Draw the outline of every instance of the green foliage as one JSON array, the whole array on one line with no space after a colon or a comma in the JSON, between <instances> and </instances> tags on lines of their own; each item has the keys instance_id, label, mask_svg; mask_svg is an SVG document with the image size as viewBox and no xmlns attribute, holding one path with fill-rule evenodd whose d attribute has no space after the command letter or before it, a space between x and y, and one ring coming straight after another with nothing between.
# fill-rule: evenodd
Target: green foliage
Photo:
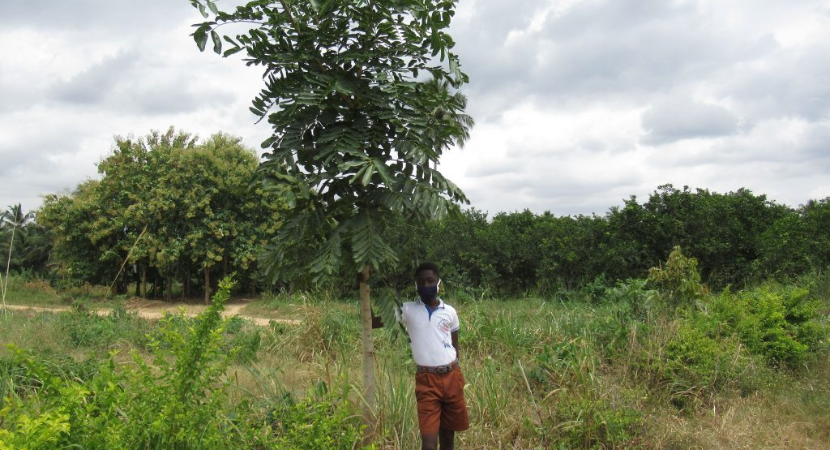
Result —
<instances>
[{"instance_id":1,"label":"green foliage","mask_svg":"<svg viewBox=\"0 0 830 450\"><path fill-rule=\"evenodd\" d=\"M129 313L121 306L117 306L108 316L101 316L82 308L61 317L62 329L66 334L71 345L77 347L84 347L107 348L122 339L142 346L148 329L145 321L138 319L135 313Z\"/></svg>"},{"instance_id":2,"label":"green foliage","mask_svg":"<svg viewBox=\"0 0 830 450\"><path fill-rule=\"evenodd\" d=\"M619 407L603 399L568 398L558 406L556 418L560 421L559 426L554 429L557 443L561 449L588 449L631 448L640 432L643 425L643 415L635 409L628 407Z\"/></svg>"},{"instance_id":3,"label":"green foliage","mask_svg":"<svg viewBox=\"0 0 830 450\"><path fill-rule=\"evenodd\" d=\"M813 446L826 446L828 383L825 376L828 360L823 337L793 370L754 353L735 330L741 321L727 318L747 316L749 298L770 291L797 317L813 317L813 322L826 323L826 308L821 304L813 314L810 305L823 282L817 273L792 290L773 284L746 292L706 296L693 307L677 309L647 299L655 294L645 280L598 281L592 289L598 299L581 301L585 293L560 292L563 302L538 298L504 301L478 300L457 306L462 320L462 366L467 382L465 393L473 427L459 436L467 448L708 448L707 442L721 441L759 447L780 443L781 433L775 430L765 436L766 425L775 422ZM357 311L350 302L295 295L279 299L303 325L276 323L262 330L267 346L260 350L258 361L215 376L217 384L205 390L202 402L191 402L188 411L209 408L210 425L224 432L221 443L195 442L202 429L190 432L193 448L308 448L313 446L351 449L351 436L360 437L356 408L361 400L353 385L359 368ZM0 355L0 395L6 398L7 415L0 419L0 441L17 447L28 438L17 432L18 417L27 416L43 436L57 436L57 444L42 444L48 448L148 448L152 446L125 447L129 428L158 431L148 417L159 417L176 396L174 388L151 388L147 385L170 385L175 377L144 355L150 370L144 377L130 375L141 366L120 355L113 361L75 360L62 326L73 314L13 315L0 323L0 334L12 342L30 342L29 364L12 355ZM412 364L405 340L393 341L388 330L377 330L376 360L379 376L377 448L400 449L416 448L419 440L412 382ZM247 326L241 320L223 321L225 331L216 344L229 361L237 358L227 341L246 334ZM202 321L179 320L170 328L191 338ZM205 400L226 384L230 383L220 406ZM172 365L177 358L167 342L157 348ZM55 411L62 406L70 432L64 434ZM531 400L518 362L523 364L536 405ZM336 387L305 390L322 379ZM63 345L52 351L39 341L60 341ZM78 398L74 384L89 392ZM345 436L337 443L327 440L326 436ZM507 335L510 328L522 330L514 337ZM36 344L23 333L40 338Z\"/></svg>"},{"instance_id":4,"label":"green foliage","mask_svg":"<svg viewBox=\"0 0 830 450\"><path fill-rule=\"evenodd\" d=\"M467 100L450 90L468 81L451 50L454 44L447 32L456 1L384 1L376 2L250 2L230 13L214 12L214 20L197 24L193 37L202 51L210 35L218 54L223 44L216 30L227 23L253 24L246 34L222 37L230 47L224 55L245 51L249 65L264 66L265 89L254 99L251 111L271 124L274 134L262 146L271 149L261 170L271 181L290 187L288 199L294 215L273 241L263 261L272 282L288 282L306 271L316 276L329 275L345 267L355 274L365 266L380 267L397 262L396 253L382 237L394 212L403 212L411 221L444 216L454 203L467 201L460 189L430 166L454 142L464 140L472 120L462 112ZM192 4L206 14L211 2L192 0ZM433 81L421 82L418 74L431 73Z\"/></svg>"},{"instance_id":5,"label":"green foliage","mask_svg":"<svg viewBox=\"0 0 830 450\"><path fill-rule=\"evenodd\" d=\"M16 432L0 429L0 450L29 449L47 450L64 448L60 443L68 434L70 429L69 416L59 411L50 411L35 417L30 417L27 413L19 414L16 418ZM8 416L9 411L2 409L0 413L0 420Z\"/></svg>"},{"instance_id":6,"label":"green foliage","mask_svg":"<svg viewBox=\"0 0 830 450\"><path fill-rule=\"evenodd\" d=\"M31 275L36 274L45 274L52 248L51 233L46 228L38 224L36 220L36 213L32 211L24 213L20 204L16 204L0 214L0 242L4 251L0 252L3 256L3 270L0 274L0 290L3 286L5 278L9 275L6 271L6 265L8 265L8 271Z\"/></svg>"},{"instance_id":7,"label":"green foliage","mask_svg":"<svg viewBox=\"0 0 830 450\"><path fill-rule=\"evenodd\" d=\"M819 302L812 297L807 289L792 286L784 287L768 284L755 289L734 293L726 291L714 298L711 307L711 314L721 328L720 333L727 335L735 333L751 352L763 356L771 365L782 364L794 367L804 362L809 354L816 351L827 332L826 326L819 321Z\"/></svg>"},{"instance_id":8,"label":"green foliage","mask_svg":"<svg viewBox=\"0 0 830 450\"><path fill-rule=\"evenodd\" d=\"M642 414L624 402L620 402L603 392L598 382L599 355L592 344L584 339L575 338L564 342L555 342L547 346L536 357L537 368L534 377L545 389L552 391L547 395L557 394L557 400L550 417L551 425L540 431L551 436L559 448L581 448L585 449L627 447L637 440L642 424Z\"/></svg>"},{"instance_id":9,"label":"green foliage","mask_svg":"<svg viewBox=\"0 0 830 450\"><path fill-rule=\"evenodd\" d=\"M284 395L269 415L269 420L277 437L274 448L288 450L354 450L356 442L360 441L362 436L359 416L355 415L354 407L347 401L348 393L345 389L340 392L329 392L325 384L320 383L302 401L296 401L289 395ZM366 449L372 447L359 447Z\"/></svg>"},{"instance_id":10,"label":"green foliage","mask_svg":"<svg viewBox=\"0 0 830 450\"><path fill-rule=\"evenodd\" d=\"M708 400L714 394L731 385L746 366L746 362L741 357L740 348L737 341L710 336L693 322L681 324L665 349L664 363L660 369L662 377L666 384L673 404L681 409L690 406L699 406L693 403L701 399Z\"/></svg>"},{"instance_id":11,"label":"green foliage","mask_svg":"<svg viewBox=\"0 0 830 450\"><path fill-rule=\"evenodd\" d=\"M709 296L698 311L689 310L675 322L676 326L662 351L663 356L653 366L659 373L660 383L665 384L672 402L680 408L694 407L710 402L712 397L728 389L736 389L743 393L753 392L761 382L756 380L764 362L771 368L782 366L795 368L804 363L820 349L821 343L827 334L827 326L819 321L818 303L809 294L808 290L794 286L784 287L768 284L754 289L734 293L728 290L716 296Z\"/></svg>"},{"instance_id":12,"label":"green foliage","mask_svg":"<svg viewBox=\"0 0 830 450\"><path fill-rule=\"evenodd\" d=\"M221 351L236 362L250 363L256 361L256 354L261 345L261 335L259 330L251 325L244 319L236 316L224 320L221 343ZM139 345L164 348L165 351L173 349L175 345L180 345L170 340L169 336L187 336L192 330L202 326L202 316L191 317L180 314L167 313L160 321L160 326L155 328L147 334L150 342L145 344L138 340Z\"/></svg>"},{"instance_id":13,"label":"green foliage","mask_svg":"<svg viewBox=\"0 0 830 450\"><path fill-rule=\"evenodd\" d=\"M640 266L651 267L664 260L672 248L678 244L699 259L703 279L716 288L736 283L750 281L754 277L752 264L762 253L758 237L787 212L786 208L767 200L765 195L755 195L745 188L726 194L713 193L704 189L698 189L694 192L687 187L680 191L669 184L659 187L644 204L639 205L634 197L626 201L624 209L613 209L610 215L611 230L614 234L611 246L620 248L613 253L623 267L630 267L630 261Z\"/></svg>"},{"instance_id":14,"label":"green foliage","mask_svg":"<svg viewBox=\"0 0 830 450\"><path fill-rule=\"evenodd\" d=\"M452 287L454 295L462 292L474 298L479 298L494 286L498 273L490 256L491 243L488 230L490 226L487 219L487 213L471 208L456 214L451 214L443 220L430 222L424 231L416 229L410 232L415 238L411 240L417 246L409 252L415 255L409 260L431 260L440 267L444 281ZM403 289L411 286L411 276L406 276L402 285Z\"/></svg>"},{"instance_id":15,"label":"green foliage","mask_svg":"<svg viewBox=\"0 0 830 450\"><path fill-rule=\"evenodd\" d=\"M810 291L810 296L816 299L826 305L830 303L830 271L812 270L799 278L798 285L806 287Z\"/></svg>"},{"instance_id":16,"label":"green foliage","mask_svg":"<svg viewBox=\"0 0 830 450\"><path fill-rule=\"evenodd\" d=\"M71 445L86 448L127 448L202 449L235 447L245 440L236 432L232 431L230 417L225 411L228 383L222 380L230 358L222 348L223 322L220 315L232 284L224 280L212 306L201 315L199 323L185 332L162 325L164 339L171 345L169 352L156 342L150 346L154 350L152 365L135 355L132 364L119 371L115 371L114 354L102 362L97 373L87 381L61 376L30 355L18 351L18 362L25 370L24 379L33 380L32 387L9 396L0 416L4 431L1 443L11 446L28 438L34 433L44 437L50 445L39 448L66 448Z\"/></svg>"},{"instance_id":17,"label":"green foliage","mask_svg":"<svg viewBox=\"0 0 830 450\"><path fill-rule=\"evenodd\" d=\"M141 295L147 295L146 286L148 280L164 279L166 283L155 283L157 296L163 288L170 298L174 279L188 287L192 278L204 280L214 274L236 271L245 283L252 283L256 276L256 259L266 240L281 223L279 214L283 207L279 191L265 188L254 182L258 162L254 151L242 147L240 139L219 133L200 143L191 135L170 129L165 133L153 132L140 139L116 137L114 152L98 164L101 180L85 182L70 196L48 196L38 216L39 222L54 234L56 255L61 263L61 277L110 286L123 265L126 269L116 286L123 292L129 279L141 282Z\"/></svg>"},{"instance_id":18,"label":"green foliage","mask_svg":"<svg viewBox=\"0 0 830 450\"><path fill-rule=\"evenodd\" d=\"M679 246L675 246L670 254L665 267L654 267L649 270L648 280L662 288L667 293L670 303L676 306L685 305L691 305L696 301L702 298L707 291L701 283L700 275L697 269L697 259L684 256Z\"/></svg>"}]
</instances>

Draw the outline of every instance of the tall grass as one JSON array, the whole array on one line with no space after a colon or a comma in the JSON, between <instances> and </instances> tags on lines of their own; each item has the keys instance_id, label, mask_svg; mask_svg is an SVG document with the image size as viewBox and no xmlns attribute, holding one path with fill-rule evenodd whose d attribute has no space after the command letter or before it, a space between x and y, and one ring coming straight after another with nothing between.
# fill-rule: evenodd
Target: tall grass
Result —
<instances>
[{"instance_id":1,"label":"tall grass","mask_svg":"<svg viewBox=\"0 0 830 450\"><path fill-rule=\"evenodd\" d=\"M6 303L12 305L19 304L23 304L36 306L41 305L55 305L63 303L63 296L58 293L47 281L39 278L22 276L12 272L3 280L7 285Z\"/></svg>"},{"instance_id":2,"label":"tall grass","mask_svg":"<svg viewBox=\"0 0 830 450\"><path fill-rule=\"evenodd\" d=\"M460 350L471 429L458 435L459 447L475 449L732 448L823 448L830 445L830 385L825 374L830 370L826 334L808 334L827 328L828 303L822 277L803 281L818 306L800 300L803 293L764 287L737 294L747 306L742 321L732 319L736 311L716 306L729 298L710 295L697 305L675 310L644 283L634 280L585 292L560 292L558 298L505 301L470 299L454 304L462 322ZM292 415L292 423L312 417L326 425L297 439L311 439L333 426L332 419L359 406L360 354L357 301L284 295L258 307L290 312L300 325L273 323L255 334L244 325L228 325L223 352L248 345L255 357L232 359L225 379L232 387L226 401ZM84 360L84 353L127 347L147 354L148 348L128 317L99 322L69 313L62 315L15 316L0 325L0 335L21 346L74 354L75 365ZM378 449L399 450L417 448L419 440L414 392L414 369L407 340L385 329L375 331L379 436L375 440ZM760 353L769 347L748 340L769 331L789 344L779 330L796 330L791 336L812 339L796 365L780 364ZM762 327L764 313L789 305L807 322L774 322L778 328ZM12 393L22 382L16 367L0 362L0 388ZM107 337L109 322L118 324L116 337ZM52 357L53 365L70 367L72 363ZM104 329L72 337L79 329ZM788 348L771 347L777 356ZM157 334L149 328L144 337ZM82 367L65 372L82 373ZM445 299L453 305L451 292Z\"/></svg>"}]
</instances>

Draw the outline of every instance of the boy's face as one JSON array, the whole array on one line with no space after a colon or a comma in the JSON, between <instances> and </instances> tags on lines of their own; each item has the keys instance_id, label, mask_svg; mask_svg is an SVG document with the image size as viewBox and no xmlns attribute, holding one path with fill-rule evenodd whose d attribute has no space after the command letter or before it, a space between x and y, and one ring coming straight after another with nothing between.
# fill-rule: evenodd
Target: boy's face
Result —
<instances>
[{"instance_id":1,"label":"boy's face","mask_svg":"<svg viewBox=\"0 0 830 450\"><path fill-rule=\"evenodd\" d=\"M416 286L421 287L428 287L437 286L440 280L440 278L431 270L423 270L417 274L415 280Z\"/></svg>"}]
</instances>

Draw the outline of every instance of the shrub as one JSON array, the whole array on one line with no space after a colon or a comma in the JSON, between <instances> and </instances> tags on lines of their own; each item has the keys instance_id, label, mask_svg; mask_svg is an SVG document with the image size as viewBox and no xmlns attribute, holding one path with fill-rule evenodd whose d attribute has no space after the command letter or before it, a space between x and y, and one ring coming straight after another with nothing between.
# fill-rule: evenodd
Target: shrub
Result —
<instances>
[{"instance_id":1,"label":"shrub","mask_svg":"<svg viewBox=\"0 0 830 450\"><path fill-rule=\"evenodd\" d=\"M826 327L819 322L819 302L810 296L809 290L792 286L784 287L768 284L755 289L734 293L727 291L714 298L711 307L713 317L721 327L720 333L724 335L735 333L751 352L762 356L772 365L784 364L792 367L804 362L808 354L817 350L820 343L827 333Z\"/></svg>"},{"instance_id":2,"label":"shrub","mask_svg":"<svg viewBox=\"0 0 830 450\"><path fill-rule=\"evenodd\" d=\"M250 325L250 322L238 316L233 316L226 320L225 343L224 347L234 356L234 361L248 363L256 361L258 352L261 346L262 340L260 332L257 327Z\"/></svg>"},{"instance_id":3,"label":"shrub","mask_svg":"<svg viewBox=\"0 0 830 450\"><path fill-rule=\"evenodd\" d=\"M681 325L676 334L666 345L665 354L660 370L660 374L668 390L672 404L681 409L703 402L734 383L747 364L746 359L741 357L739 344L734 340L710 337L694 320L688 320Z\"/></svg>"},{"instance_id":4,"label":"shrub","mask_svg":"<svg viewBox=\"0 0 830 450\"><path fill-rule=\"evenodd\" d=\"M604 449L609 448L631 448L641 431L642 425L642 414L634 408L613 405L605 399L591 398L566 398L557 406L557 421L560 425L556 431L560 448Z\"/></svg>"},{"instance_id":5,"label":"shrub","mask_svg":"<svg viewBox=\"0 0 830 450\"><path fill-rule=\"evenodd\" d=\"M648 280L657 285L666 292L671 303L676 306L692 304L703 297L707 290L701 283L701 278L697 266L697 259L684 256L679 246L675 246L670 254L665 267L654 267L649 270Z\"/></svg>"},{"instance_id":6,"label":"shrub","mask_svg":"<svg viewBox=\"0 0 830 450\"><path fill-rule=\"evenodd\" d=\"M320 383L303 399L297 402L288 393L282 397L269 415L269 421L276 437L275 448L282 450L353 450L362 437L362 428L360 416L352 404L348 402L348 393L346 388L337 393L330 393L325 383Z\"/></svg>"},{"instance_id":7,"label":"shrub","mask_svg":"<svg viewBox=\"0 0 830 450\"><path fill-rule=\"evenodd\" d=\"M259 328L249 326L246 320L237 316L233 316L223 321L220 343L222 353L230 356L232 361L247 363L255 361L261 345L261 336ZM194 329L202 326L203 316L188 317L182 314L176 314L166 313L159 322L159 326L153 329L149 334L149 339L154 346L169 350L176 344L171 342L171 338L179 339L180 335L188 335Z\"/></svg>"},{"instance_id":8,"label":"shrub","mask_svg":"<svg viewBox=\"0 0 830 450\"><path fill-rule=\"evenodd\" d=\"M139 319L136 313L126 311L123 306L117 305L108 316L100 316L81 307L76 308L74 312L60 315L59 320L62 329L67 335L69 343L75 347L88 347L99 348L111 346L120 340L131 342L139 346L146 345L146 335L150 327L144 320Z\"/></svg>"},{"instance_id":9,"label":"shrub","mask_svg":"<svg viewBox=\"0 0 830 450\"><path fill-rule=\"evenodd\" d=\"M98 372L87 382L71 377L64 377L33 356L18 351L16 359L25 370L24 378L33 381L34 388L10 397L0 416L5 431L0 436L0 444L12 447L35 432L48 438L40 448L78 448L209 449L237 448L244 439L231 425L232 411L226 410L228 381L222 381L230 359L222 347L223 322L220 313L229 294L230 283L226 280L221 283L213 305L200 315L197 325L184 330L162 323L160 327L168 345L164 347L153 341L150 346L153 351L152 366L135 354L133 364L120 371L115 370L114 353L100 365Z\"/></svg>"}]
</instances>

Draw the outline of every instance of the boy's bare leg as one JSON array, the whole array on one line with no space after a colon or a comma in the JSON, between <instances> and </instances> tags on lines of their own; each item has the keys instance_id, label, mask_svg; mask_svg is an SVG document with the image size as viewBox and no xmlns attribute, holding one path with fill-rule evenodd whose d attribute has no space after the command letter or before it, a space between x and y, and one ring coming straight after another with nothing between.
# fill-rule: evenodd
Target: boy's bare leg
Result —
<instances>
[{"instance_id":1,"label":"boy's bare leg","mask_svg":"<svg viewBox=\"0 0 830 450\"><path fill-rule=\"evenodd\" d=\"M439 430L440 450L454 450L454 431L450 430Z\"/></svg>"},{"instance_id":2,"label":"boy's bare leg","mask_svg":"<svg viewBox=\"0 0 830 450\"><path fill-rule=\"evenodd\" d=\"M422 447L420 448L423 450L437 450L438 440L438 434L432 433L434 434L421 434Z\"/></svg>"}]
</instances>

